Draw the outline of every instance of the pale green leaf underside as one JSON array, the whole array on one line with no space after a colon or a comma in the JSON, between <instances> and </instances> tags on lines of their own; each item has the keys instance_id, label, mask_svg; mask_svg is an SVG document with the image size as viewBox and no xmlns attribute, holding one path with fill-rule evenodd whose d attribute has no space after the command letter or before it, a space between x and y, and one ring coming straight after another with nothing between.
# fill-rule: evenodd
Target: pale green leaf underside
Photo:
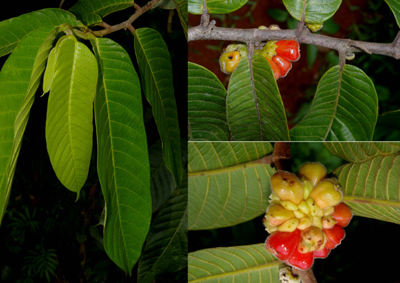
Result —
<instances>
[{"instance_id":1,"label":"pale green leaf underside","mask_svg":"<svg viewBox=\"0 0 400 283\"><path fill-rule=\"evenodd\" d=\"M53 41L58 31L52 27L43 27L31 33L24 38L19 45L9 57L3 67L0 73L0 89L2 90L0 96L0 203L0 223L5 211L9 197L14 174L24 131L28 120L30 109L33 103L34 95L40 83L40 79L44 69L45 63Z\"/></svg>"},{"instance_id":2,"label":"pale green leaf underside","mask_svg":"<svg viewBox=\"0 0 400 283\"><path fill-rule=\"evenodd\" d=\"M51 85L53 81L55 72L56 57L57 55L56 50L58 49L54 48L50 51L50 53L47 60L46 69L44 74L43 83L43 93L46 93L50 91Z\"/></svg>"},{"instance_id":3,"label":"pale green leaf underside","mask_svg":"<svg viewBox=\"0 0 400 283\"><path fill-rule=\"evenodd\" d=\"M0 57L12 52L24 36L31 32L46 26L54 27L67 22L73 26L82 26L81 22L76 20L73 14L64 10L52 8L39 10L0 22Z\"/></svg>"},{"instance_id":4,"label":"pale green leaf underside","mask_svg":"<svg viewBox=\"0 0 400 283\"><path fill-rule=\"evenodd\" d=\"M400 27L400 1L398 0L385 0L385 1L389 6L393 13L397 23L398 27Z\"/></svg>"},{"instance_id":5,"label":"pale green leaf underside","mask_svg":"<svg viewBox=\"0 0 400 283\"><path fill-rule=\"evenodd\" d=\"M278 87L273 75L272 70L267 60L259 55L254 56L250 66L248 58L242 58L237 68L232 75L229 83L227 101L227 113L228 125L232 134L232 140L261 141L276 141L289 140L289 135L284 106L279 91Z\"/></svg>"},{"instance_id":6,"label":"pale green leaf underside","mask_svg":"<svg viewBox=\"0 0 400 283\"><path fill-rule=\"evenodd\" d=\"M187 225L187 186L184 188L182 187L172 195L161 209L153 222L148 235L145 248L139 263L138 276L138 282L153 282L154 277L165 272L174 272L187 265L188 244Z\"/></svg>"},{"instance_id":7,"label":"pale green leaf underside","mask_svg":"<svg viewBox=\"0 0 400 283\"><path fill-rule=\"evenodd\" d=\"M174 0L174 2L177 8L176 7L179 16L182 27L187 40L188 38L188 1L186 0Z\"/></svg>"},{"instance_id":8,"label":"pale green leaf underside","mask_svg":"<svg viewBox=\"0 0 400 283\"><path fill-rule=\"evenodd\" d=\"M225 14L230 13L239 9L243 6L249 1L247 0L207 0L207 2L206 2L208 10L210 14ZM203 0L188 0L188 9L189 13L194 14L202 14L203 4Z\"/></svg>"},{"instance_id":9,"label":"pale green leaf underside","mask_svg":"<svg viewBox=\"0 0 400 283\"><path fill-rule=\"evenodd\" d=\"M68 10L76 15L85 25L90 25L101 22L102 18L114 12L122 10L133 6L134 1L130 0L79 0L73 7Z\"/></svg>"},{"instance_id":10,"label":"pale green leaf underside","mask_svg":"<svg viewBox=\"0 0 400 283\"><path fill-rule=\"evenodd\" d=\"M230 226L250 220L265 212L271 191L270 186L270 177L275 171L268 165L251 162L261 158L272 151L270 144L266 143L249 142L245 143L203 142L198 143L189 142L189 230L211 229Z\"/></svg>"},{"instance_id":11,"label":"pale green leaf underside","mask_svg":"<svg viewBox=\"0 0 400 283\"><path fill-rule=\"evenodd\" d=\"M359 163L367 161L375 157L380 156L392 155L393 154L400 151L400 142L390 142L386 143L380 142L369 142L353 143L355 142L348 143L344 143L330 142L328 143L324 143L324 145L332 154L341 158L347 161L355 163Z\"/></svg>"},{"instance_id":12,"label":"pale green leaf underside","mask_svg":"<svg viewBox=\"0 0 400 283\"><path fill-rule=\"evenodd\" d=\"M142 247L149 229L151 219L152 207L150 188L150 173L147 148L147 141L144 126L140 82L128 54L122 47L112 40L104 38L97 38L91 41L97 57L99 68L99 79L95 101L95 112L97 143L97 166L99 178L105 201L106 211L104 233L104 247L109 257L121 268L126 272L130 274L141 253Z\"/></svg>"},{"instance_id":13,"label":"pale green leaf underside","mask_svg":"<svg viewBox=\"0 0 400 283\"><path fill-rule=\"evenodd\" d=\"M365 73L360 69L351 65L344 65L342 73L337 65L326 72L319 82L315 96L310 110L307 114L295 127L290 130L291 140L297 141L370 141L373 135L378 113L378 98L373 83Z\"/></svg>"},{"instance_id":14,"label":"pale green leaf underside","mask_svg":"<svg viewBox=\"0 0 400 283\"><path fill-rule=\"evenodd\" d=\"M232 283L236 282L249 283L259 282L268 283L279 283L279 267L283 264L273 256L265 249L264 244L255 244L257 245L242 246L223 248L216 248L200 250L195 252L189 253L188 258L188 282L192 283L199 282L215 283L219 282Z\"/></svg>"},{"instance_id":15,"label":"pale green leaf underside","mask_svg":"<svg viewBox=\"0 0 400 283\"><path fill-rule=\"evenodd\" d=\"M64 186L70 190L78 193L87 179L91 156L93 127L92 123L93 111L93 99L95 94L97 79L97 65L95 57L85 45L72 38L64 40L60 45L55 70L55 74L49 97L46 122L46 138L47 148L52 166L58 178Z\"/></svg>"},{"instance_id":16,"label":"pale green leaf underside","mask_svg":"<svg viewBox=\"0 0 400 283\"><path fill-rule=\"evenodd\" d=\"M163 156L165 164L172 174L178 187L182 179L182 170L180 140L180 133L177 112L177 108L174 93L171 61L167 46L162 37L158 32L150 28L141 28L136 30L134 43L136 56L138 62L143 90L144 90L146 97L152 107L152 110L163 145Z\"/></svg>"},{"instance_id":17,"label":"pale green leaf underside","mask_svg":"<svg viewBox=\"0 0 400 283\"><path fill-rule=\"evenodd\" d=\"M378 156L364 163L353 163L342 166L333 172L338 179L342 187L344 194L343 201L350 206L352 211L356 215L400 224L400 155L396 154L389 156Z\"/></svg>"},{"instance_id":18,"label":"pale green leaf underside","mask_svg":"<svg viewBox=\"0 0 400 283\"><path fill-rule=\"evenodd\" d=\"M188 111L189 133L190 140L199 141L227 141L229 138L229 131L226 119L226 92L225 88L214 73L199 65L189 62L188 65Z\"/></svg>"},{"instance_id":19,"label":"pale green leaf underside","mask_svg":"<svg viewBox=\"0 0 400 283\"><path fill-rule=\"evenodd\" d=\"M303 8L306 4L305 15L305 23L321 23L333 16L340 6L342 1L340 0L283 0L284 5L293 18L297 19L299 22L302 18Z\"/></svg>"}]
</instances>

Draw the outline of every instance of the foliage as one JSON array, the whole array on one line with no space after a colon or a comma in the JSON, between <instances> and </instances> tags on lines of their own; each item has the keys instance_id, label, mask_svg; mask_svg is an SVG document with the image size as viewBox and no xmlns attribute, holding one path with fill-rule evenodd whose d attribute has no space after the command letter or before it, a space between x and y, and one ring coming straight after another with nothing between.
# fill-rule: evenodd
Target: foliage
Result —
<instances>
[{"instance_id":1,"label":"foliage","mask_svg":"<svg viewBox=\"0 0 400 283\"><path fill-rule=\"evenodd\" d=\"M136 277L140 269L154 270L146 278L138 277L138 282L150 282L167 272L176 272L170 277L184 281L182 274L186 265L187 231L185 227L187 203L186 197L187 184L182 178L186 157L186 146L181 140L179 115L185 117L185 108L178 109L179 99L186 99L179 82L182 78L182 61L186 61L186 56L176 53L175 45L185 44L187 23L184 1L178 1L167 7L162 5L151 13L159 13L159 18L138 14L146 20L140 20L131 33L120 31L105 38L96 37L96 24L101 23L104 17L121 21L121 15L127 19L133 14L132 1L117 0L111 6L105 1L80 0L69 10L46 8L0 22L0 56L9 54L0 73L0 83L2 87L0 113L0 206L3 237L9 232L9 238L5 238L11 245L6 253L25 259L19 263L22 273L16 274L18 264L12 260L2 262L2 269L12 268L3 274L3 280L20 281L39 280L53 282L55 278L76 281L76 276L85 281L102 282L114 277L116 281ZM18 167L24 163L31 163L30 154L24 155L24 147L41 147L33 181ZM171 241L157 244L159 255L152 255L152 260L139 262L139 257L147 254L148 244L160 237L170 237ZM81 263L75 266L80 272L68 270L68 264L61 254L66 246L81 258ZM21 182L13 182L14 172L25 180L35 190L21 191ZM167 210L171 222L164 226L153 228ZM29 141L24 130L30 127L43 133ZM167 29L168 12L162 9L177 9L178 14ZM60 233L56 239L64 241L64 247L56 240L44 241L59 228ZM52 190L45 189L51 179L57 190L57 197L51 197ZM174 257L165 257L165 253L176 250L178 246L180 250ZM179 241L170 233L179 230ZM43 178L43 174L50 174L56 173L50 178ZM45 198L53 199L52 208ZM36 112L34 107L41 107L44 111ZM70 192L75 192L76 204ZM43 79L43 91L39 89ZM69 190L61 193L63 187Z\"/></svg>"},{"instance_id":2,"label":"foliage","mask_svg":"<svg viewBox=\"0 0 400 283\"><path fill-rule=\"evenodd\" d=\"M325 55L314 45L308 45L302 51L302 56L306 56L309 69L313 66L318 58L325 57L323 61L329 63L329 68L321 67L322 74L316 90L311 89L307 90L313 98L312 104L305 103L298 117L294 120L296 124L289 129L289 135L277 135L278 132L285 133L289 127L288 121L291 113L286 113L279 91L270 72L261 73L261 69L271 69L266 62L255 66L260 59L255 55L249 63L247 58L242 58L240 64L230 77L226 93L225 106L219 98L217 107L213 107L211 112L209 105L212 98L214 103L218 100L214 95L216 90L209 87L219 84L218 80L210 70L204 69L201 74L195 76L190 70L199 69L201 65L190 63L189 71L189 136L191 140L226 141L271 141L289 140L296 141L352 141L397 140L397 126L388 120L397 118L400 104L395 94L398 90L389 86L387 77L397 74L394 66L399 63L393 58L373 54L357 53L355 60L347 62L342 68L334 51L324 51ZM332 1L328 4L311 1L283 0L286 10L276 9L265 11L276 21L285 22L290 29L294 29L302 18L303 7L305 7L305 24L324 23L321 33L335 35L340 27L332 18L343 1ZM391 42L398 31L397 21L399 17L397 1L386 1L387 5L380 3L370 3L368 12L364 12L365 20L361 23L354 22L354 26L349 33L350 39L378 42ZM230 9L238 11L237 0L225 5L222 1L212 1L212 7L209 11L211 17L221 18L213 9L225 7L220 13L231 13ZM189 13L195 14L202 13L194 5L189 7ZM387 26L382 33L381 24ZM196 113L190 109L198 109ZM353 5L350 9L357 9ZM265 105L265 101L272 102ZM354 32L358 38L354 38ZM238 85L238 81L244 83ZM222 128L224 133L220 134Z\"/></svg>"},{"instance_id":3,"label":"foliage","mask_svg":"<svg viewBox=\"0 0 400 283\"><path fill-rule=\"evenodd\" d=\"M189 282L209 278L227 278L231 281L240 279L245 282L259 281L260 276L269 282L279 282L277 272L280 262L270 255L263 246L267 234L262 224L262 217L267 205L266 201L271 192L268 180L264 180L260 172L270 172L270 176L276 170L269 165L255 162L264 155L257 156L256 151L269 155L272 151L270 144L258 142L237 143L209 142L194 142L189 144L189 226L191 243L189 247ZM356 216L346 231L348 238L331 255L327 260L317 261L315 271L319 282L345 282L349 278L354 278L354 266L360 261L367 265L372 256L380 256L381 251L371 250L360 252L360 256L355 252L349 257L345 251L351 248L358 252L366 249L359 239L373 237L373 241L385 241L386 237L394 231L399 232L398 225L370 220L376 219L399 224L400 220L397 210L399 203L398 173L400 169L400 143L336 143L292 143L291 147L294 169L309 161L319 161L323 164L328 164L328 173L338 178L344 193L343 202L348 205ZM240 215L249 215L250 207L254 207L254 201L265 200L260 210L256 210L243 222ZM377 268L361 276L365 280L382 276ZM365 233L371 228L382 229L379 234ZM400 248L396 242L393 247L397 252ZM388 275L384 278L395 278L395 275ZM329 164L333 157L337 162ZM240 185L241 189L234 189ZM388 251L387 256L393 251Z\"/></svg>"}]
</instances>

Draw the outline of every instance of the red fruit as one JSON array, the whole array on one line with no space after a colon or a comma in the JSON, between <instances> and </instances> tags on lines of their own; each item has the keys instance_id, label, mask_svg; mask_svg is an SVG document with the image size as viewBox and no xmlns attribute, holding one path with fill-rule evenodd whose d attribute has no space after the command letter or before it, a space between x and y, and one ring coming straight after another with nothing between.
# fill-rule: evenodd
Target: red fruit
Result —
<instances>
[{"instance_id":1,"label":"red fruit","mask_svg":"<svg viewBox=\"0 0 400 283\"><path fill-rule=\"evenodd\" d=\"M290 61L297 61L300 57L300 47L297 41L293 40L281 40L274 43L278 46L275 50L277 55L278 55Z\"/></svg>"},{"instance_id":2,"label":"red fruit","mask_svg":"<svg viewBox=\"0 0 400 283\"><path fill-rule=\"evenodd\" d=\"M304 270L308 269L313 265L314 257L313 252L303 253L301 253L297 247L296 247L292 255L286 263L287 263L297 268Z\"/></svg>"},{"instance_id":3,"label":"red fruit","mask_svg":"<svg viewBox=\"0 0 400 283\"><path fill-rule=\"evenodd\" d=\"M278 231L270 235L266 240L265 247L276 256L279 260L285 260L289 258L299 243L301 239L300 230L297 229L292 232L282 232Z\"/></svg>"},{"instance_id":4,"label":"red fruit","mask_svg":"<svg viewBox=\"0 0 400 283\"><path fill-rule=\"evenodd\" d=\"M346 227L349 223L352 218L353 215L351 211L348 206L343 203L340 203L334 207L334 211L332 215L332 218L337 222L336 224L342 227Z\"/></svg>"},{"instance_id":5,"label":"red fruit","mask_svg":"<svg viewBox=\"0 0 400 283\"><path fill-rule=\"evenodd\" d=\"M277 55L277 56L272 57L272 61L276 63L280 70L280 75L281 77L285 77L290 70L292 66L292 65L289 61L282 57Z\"/></svg>"},{"instance_id":6,"label":"red fruit","mask_svg":"<svg viewBox=\"0 0 400 283\"><path fill-rule=\"evenodd\" d=\"M314 251L314 257L317 258L326 258L329 254L331 250L325 246L324 249L320 250L318 250Z\"/></svg>"},{"instance_id":7,"label":"red fruit","mask_svg":"<svg viewBox=\"0 0 400 283\"><path fill-rule=\"evenodd\" d=\"M270 59L266 57L265 57L268 61L272 68L274 75L276 81L281 75L281 71L278 65L276 65L276 63Z\"/></svg>"},{"instance_id":8,"label":"red fruit","mask_svg":"<svg viewBox=\"0 0 400 283\"><path fill-rule=\"evenodd\" d=\"M341 241L345 236L345 232L343 228L337 225L336 225L331 229L323 229L323 231L325 234L327 238L326 248L332 249L339 245Z\"/></svg>"}]
</instances>

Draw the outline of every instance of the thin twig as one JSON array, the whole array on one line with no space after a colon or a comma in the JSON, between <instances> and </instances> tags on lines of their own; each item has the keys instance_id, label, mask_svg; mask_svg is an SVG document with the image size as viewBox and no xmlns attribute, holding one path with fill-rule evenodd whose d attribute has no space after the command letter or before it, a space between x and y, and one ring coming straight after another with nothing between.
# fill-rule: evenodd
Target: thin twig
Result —
<instances>
[{"instance_id":1,"label":"thin twig","mask_svg":"<svg viewBox=\"0 0 400 283\"><path fill-rule=\"evenodd\" d=\"M305 15L306 5L307 1L304 1L303 5L302 18L300 22L299 22L296 30L297 38L300 38L302 34L303 28L304 30L305 19Z\"/></svg>"},{"instance_id":2,"label":"thin twig","mask_svg":"<svg viewBox=\"0 0 400 283\"><path fill-rule=\"evenodd\" d=\"M58 8L62 9L61 8L63 4L64 4L65 0L61 0L61 1Z\"/></svg>"}]
</instances>

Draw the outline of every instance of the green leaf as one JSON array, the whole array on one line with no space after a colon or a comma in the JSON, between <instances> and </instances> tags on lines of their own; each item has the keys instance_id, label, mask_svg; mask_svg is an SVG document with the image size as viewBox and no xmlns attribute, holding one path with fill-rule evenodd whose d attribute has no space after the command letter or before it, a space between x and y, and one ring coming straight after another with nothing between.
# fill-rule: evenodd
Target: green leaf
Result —
<instances>
[{"instance_id":1,"label":"green leaf","mask_svg":"<svg viewBox=\"0 0 400 283\"><path fill-rule=\"evenodd\" d=\"M180 135L176 104L173 85L171 61L167 46L158 32L150 28L141 28L136 30L134 43L136 56L140 70L142 86L147 99L152 107L153 113L163 145L163 156L165 164L172 174L178 187L181 183L182 177L181 151L180 144Z\"/></svg>"},{"instance_id":2,"label":"green leaf","mask_svg":"<svg viewBox=\"0 0 400 283\"><path fill-rule=\"evenodd\" d=\"M397 154L389 156L379 156L363 163L353 163L342 166L333 172L338 179L344 192L343 201L351 207L352 212L356 215L400 224L400 191L399 187L400 179L400 156Z\"/></svg>"},{"instance_id":3,"label":"green leaf","mask_svg":"<svg viewBox=\"0 0 400 283\"><path fill-rule=\"evenodd\" d=\"M139 262L138 275L138 282L153 282L154 277L165 272L175 272L187 266L188 245L187 214L187 174L185 178L186 187L183 186L173 194L161 209L159 213L152 223L147 239L143 254Z\"/></svg>"},{"instance_id":4,"label":"green leaf","mask_svg":"<svg viewBox=\"0 0 400 283\"><path fill-rule=\"evenodd\" d=\"M33 103L35 93L40 83L40 79L44 69L45 62L57 32L53 27L44 27L34 31L25 37L7 60L0 73L0 87L2 91L0 94L0 193L0 223L5 212L10 194L11 186L22 141L23 134L28 120L30 109Z\"/></svg>"},{"instance_id":5,"label":"green leaf","mask_svg":"<svg viewBox=\"0 0 400 283\"><path fill-rule=\"evenodd\" d=\"M320 0L314 1L316 0L283 0L283 3L288 11L291 15L291 16L301 22L303 12L303 8L306 4L305 11L305 23L321 23L333 16L340 6L342 1L340 0L333 0L328 2Z\"/></svg>"},{"instance_id":6,"label":"green leaf","mask_svg":"<svg viewBox=\"0 0 400 283\"><path fill-rule=\"evenodd\" d=\"M276 141L289 140L289 136L286 116L284 107L277 84L268 61L260 55L255 55L250 65L248 58L242 58L237 68L232 75L229 83L227 101L227 113L228 125L231 131L232 136L232 140L261 141L267 141L271 140Z\"/></svg>"},{"instance_id":7,"label":"green leaf","mask_svg":"<svg viewBox=\"0 0 400 283\"><path fill-rule=\"evenodd\" d=\"M55 72L55 66L56 62L57 52L56 53L57 48L53 48L50 52L49 56L48 56L46 68L43 80L43 92L44 94L50 91L51 85L53 81Z\"/></svg>"},{"instance_id":8,"label":"green leaf","mask_svg":"<svg viewBox=\"0 0 400 283\"><path fill-rule=\"evenodd\" d=\"M163 160L162 155L162 148L161 141L158 141L150 147L149 151L150 173L151 178L150 182L151 186L152 204L152 211L153 213L159 209L167 200L175 189L176 187L173 177L166 167Z\"/></svg>"},{"instance_id":9,"label":"green leaf","mask_svg":"<svg viewBox=\"0 0 400 283\"><path fill-rule=\"evenodd\" d=\"M114 12L122 10L133 6L134 1L130 0L79 0L73 7L68 10L76 15L86 26L91 25L102 22L102 18Z\"/></svg>"},{"instance_id":10,"label":"green leaf","mask_svg":"<svg viewBox=\"0 0 400 283\"><path fill-rule=\"evenodd\" d=\"M395 153L400 151L400 142L396 142L386 143L378 142L344 143L330 142L328 143L324 143L324 145L332 154L341 158L347 161L355 163L362 163L372 159L378 156L382 156L391 155Z\"/></svg>"},{"instance_id":11,"label":"green leaf","mask_svg":"<svg viewBox=\"0 0 400 283\"><path fill-rule=\"evenodd\" d=\"M65 187L74 192L78 193L77 197L79 197L79 192L87 179L91 157L93 128L92 122L93 116L93 101L96 89L97 77L97 66L95 57L91 52L84 44L77 41L73 36L69 36L69 38L62 41L59 46L57 62L55 68L55 77L50 92L47 111L46 126L46 138L47 148L52 166L58 178Z\"/></svg>"},{"instance_id":12,"label":"green leaf","mask_svg":"<svg viewBox=\"0 0 400 283\"><path fill-rule=\"evenodd\" d=\"M318 85L314 100L308 113L295 127L290 130L291 139L295 141L314 141L318 140L339 141L368 141L372 139L377 118L378 110L378 98L373 83L367 75L360 69L351 65L345 65L342 72L338 65L330 69L321 79Z\"/></svg>"},{"instance_id":13,"label":"green leaf","mask_svg":"<svg viewBox=\"0 0 400 283\"><path fill-rule=\"evenodd\" d=\"M250 220L264 213L267 206L269 196L271 192L270 185L270 176L276 171L263 163L261 158L273 151L270 143L252 142L243 143L209 142L189 142L189 230L211 229L230 226Z\"/></svg>"},{"instance_id":14,"label":"green leaf","mask_svg":"<svg viewBox=\"0 0 400 283\"><path fill-rule=\"evenodd\" d=\"M307 56L308 68L311 69L315 62L317 57L318 51L318 47L314 45L307 45Z\"/></svg>"},{"instance_id":15,"label":"green leaf","mask_svg":"<svg viewBox=\"0 0 400 283\"><path fill-rule=\"evenodd\" d=\"M5 55L13 51L22 39L25 36L31 32L46 26L54 27L64 23L70 24L73 26L82 26L82 23L75 18L71 13L60 9L49 8L47 9L39 10L0 22L0 57Z\"/></svg>"},{"instance_id":16,"label":"green leaf","mask_svg":"<svg viewBox=\"0 0 400 283\"><path fill-rule=\"evenodd\" d=\"M104 233L104 247L109 257L121 268L126 272L130 274L141 253L143 244L149 229L152 209L150 187L150 171L148 158L146 135L144 125L140 85L139 80L128 54L122 47L112 40L104 38L98 38L91 41L97 57L99 68L99 79L95 101L95 115L98 153L97 160L97 168L101 186L105 200L106 211Z\"/></svg>"},{"instance_id":17,"label":"green leaf","mask_svg":"<svg viewBox=\"0 0 400 283\"><path fill-rule=\"evenodd\" d=\"M186 39L188 39L188 5L187 0L174 0L176 7L180 20Z\"/></svg>"},{"instance_id":18,"label":"green leaf","mask_svg":"<svg viewBox=\"0 0 400 283\"><path fill-rule=\"evenodd\" d=\"M389 6L394 15L395 18L397 23L398 27L400 27L400 1L398 0L385 0L385 1Z\"/></svg>"},{"instance_id":19,"label":"green leaf","mask_svg":"<svg viewBox=\"0 0 400 283\"><path fill-rule=\"evenodd\" d=\"M249 1L247 0L207 0L206 4L209 12L211 14L225 14L230 13L239 9L243 6ZM189 13L194 14L202 14L203 4L203 0L189 0L188 3L188 9Z\"/></svg>"},{"instance_id":20,"label":"green leaf","mask_svg":"<svg viewBox=\"0 0 400 283\"><path fill-rule=\"evenodd\" d=\"M400 121L400 110L396 110L394 111L386 112L378 116L378 119L377 124L375 129L375 133L374 140L381 140L381 137L378 136L384 134L389 135L393 134L395 135L399 133L400 131L400 123L393 123L393 121ZM398 139L393 139L396 140L400 140Z\"/></svg>"},{"instance_id":21,"label":"green leaf","mask_svg":"<svg viewBox=\"0 0 400 283\"><path fill-rule=\"evenodd\" d=\"M188 67L188 112L189 134L190 140L221 141L225 141L229 140L229 131L226 119L226 92L225 88L214 73L199 65L189 62Z\"/></svg>"},{"instance_id":22,"label":"green leaf","mask_svg":"<svg viewBox=\"0 0 400 283\"><path fill-rule=\"evenodd\" d=\"M188 258L188 282L192 283L199 282L248 282L279 283L279 268L283 263L278 260L265 249L264 244L255 244L257 245L242 246L223 248L216 248L200 250L195 252L189 253Z\"/></svg>"},{"instance_id":23,"label":"green leaf","mask_svg":"<svg viewBox=\"0 0 400 283\"><path fill-rule=\"evenodd\" d=\"M275 20L279 22L285 22L288 18L289 15L287 11L280 9L274 8L276 9L269 9L267 10L267 14Z\"/></svg>"}]
</instances>

